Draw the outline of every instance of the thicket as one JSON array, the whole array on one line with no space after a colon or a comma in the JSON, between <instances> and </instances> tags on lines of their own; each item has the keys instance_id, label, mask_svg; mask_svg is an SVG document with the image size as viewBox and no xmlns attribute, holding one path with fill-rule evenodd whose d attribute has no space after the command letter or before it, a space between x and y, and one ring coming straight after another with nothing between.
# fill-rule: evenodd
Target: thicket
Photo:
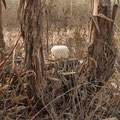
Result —
<instances>
[{"instance_id":1,"label":"thicket","mask_svg":"<svg viewBox=\"0 0 120 120\"><path fill-rule=\"evenodd\" d=\"M88 67L85 63L88 61L87 57L87 48L89 44L90 28L90 20L91 2L86 0L66 0L66 2L63 0L46 0L46 2L43 6L43 32L43 51L44 55L45 67L44 71L45 77L41 87L41 96L39 100L37 97L37 102L34 94L33 96L32 86L27 78L32 76L36 77L35 71L28 71L25 65L25 55L24 42L22 38L19 38L20 34L20 25L18 19L17 12L19 5L19 0L7 0L7 10L3 10L3 27L5 31L5 39L7 46L5 56L9 56L5 61L4 67L0 65L0 83L0 119L29 119L37 113L39 113L35 119L60 120L98 120L103 119L109 117L120 117L120 78L119 80L120 74L120 59L119 52L120 44L119 33L120 29L119 18L119 9L117 16L115 24L115 36L116 48L118 48L117 55L117 59L115 65L115 71L110 80L104 83L104 85L97 94L90 95L91 91L88 92L87 88L86 88L89 83L90 82L86 81L87 77L88 69L86 69ZM56 44L63 44L67 45L71 52L70 59L66 60L56 61L51 61L51 56L50 51L51 47ZM9 30L11 32L6 35ZM15 42L20 42L16 45ZM85 68L85 72L82 68ZM93 86L94 89L97 86Z\"/></svg>"}]
</instances>

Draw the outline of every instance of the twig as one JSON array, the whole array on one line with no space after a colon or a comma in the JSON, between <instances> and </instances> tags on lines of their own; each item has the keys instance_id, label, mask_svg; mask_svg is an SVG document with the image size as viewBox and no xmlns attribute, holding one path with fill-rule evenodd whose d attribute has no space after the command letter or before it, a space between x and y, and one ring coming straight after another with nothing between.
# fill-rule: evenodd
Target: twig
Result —
<instances>
[{"instance_id":1,"label":"twig","mask_svg":"<svg viewBox=\"0 0 120 120\"><path fill-rule=\"evenodd\" d=\"M15 63L14 60L15 53L16 47L16 45L13 51L13 66L12 67L14 72L18 78L19 82L20 80L21 87L25 96L26 96L27 103L30 108L30 109L32 113L32 115L35 115L35 112L32 106L28 96L26 92L22 81L19 73Z\"/></svg>"},{"instance_id":2,"label":"twig","mask_svg":"<svg viewBox=\"0 0 120 120\"><path fill-rule=\"evenodd\" d=\"M21 35L20 35L17 41L16 42L16 43L9 55L5 58L5 60L0 63L0 69L2 69L7 60L10 59L10 58L14 51L21 37Z\"/></svg>"},{"instance_id":3,"label":"twig","mask_svg":"<svg viewBox=\"0 0 120 120\"><path fill-rule=\"evenodd\" d=\"M81 85L82 84L78 85L70 89L64 93L60 95L54 99L46 105L39 111L30 119L33 120L38 116L41 111L42 111L51 104L55 101L63 96L71 91L73 91L75 89L79 88Z\"/></svg>"}]
</instances>

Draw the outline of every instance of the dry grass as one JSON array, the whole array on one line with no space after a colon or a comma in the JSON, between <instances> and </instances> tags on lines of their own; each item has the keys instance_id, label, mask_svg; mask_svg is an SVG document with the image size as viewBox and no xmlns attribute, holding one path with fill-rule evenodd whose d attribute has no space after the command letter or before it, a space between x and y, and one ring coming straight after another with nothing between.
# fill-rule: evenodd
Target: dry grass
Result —
<instances>
[{"instance_id":1,"label":"dry grass","mask_svg":"<svg viewBox=\"0 0 120 120\"><path fill-rule=\"evenodd\" d=\"M34 100L33 96L28 93L31 102L35 111L39 113L35 118L41 119L58 120L56 119L63 120L69 119L72 120L96 120L103 119L109 117L119 116L120 110L119 111L120 105L120 74L118 70L118 69L116 69L116 71L109 81L106 83L104 85L99 92L91 97L89 97L89 94L85 88L87 88L88 83L86 83L86 78L84 75L79 77L78 74L80 70L81 67L85 65L86 59L84 59L82 64L80 63L80 59L76 59L76 61L74 58L70 60L57 61L53 63L46 64L46 76L45 83L43 83L43 88L44 88L41 92L41 96L40 100L44 105L45 106L41 109L43 110L38 111L39 109L34 101ZM10 60L8 60L0 74L2 83L1 82L0 91L0 113L2 117L0 119L26 119L31 118L31 112L28 105L26 101L26 96L24 95L18 78L13 70L12 66L12 62L13 58L11 56ZM18 53L18 50L22 54L24 54L21 47L22 43L19 43L18 46L19 46L16 51L16 58L20 58L20 62L18 59L15 59L15 63L17 64L17 67L26 91L29 91L29 81L26 81L26 76L31 76L31 73L35 75L33 71L26 71L23 62L24 62L22 58ZM117 62L117 68L119 68L120 65ZM11 43L11 49L14 44L12 45ZM14 39L14 34L10 36L13 36ZM78 67L80 69L75 69ZM88 102L89 100L89 104L87 104Z\"/></svg>"}]
</instances>

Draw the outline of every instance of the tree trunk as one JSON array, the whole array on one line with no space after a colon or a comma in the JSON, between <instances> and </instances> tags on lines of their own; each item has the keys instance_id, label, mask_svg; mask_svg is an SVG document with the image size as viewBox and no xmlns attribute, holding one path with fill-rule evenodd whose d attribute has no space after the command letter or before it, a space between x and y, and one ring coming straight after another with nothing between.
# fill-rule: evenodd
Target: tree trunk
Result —
<instances>
[{"instance_id":1,"label":"tree trunk","mask_svg":"<svg viewBox=\"0 0 120 120\"><path fill-rule=\"evenodd\" d=\"M2 0L0 0L0 61L2 61L4 54L3 56L5 48L5 44L3 34L2 21Z\"/></svg>"},{"instance_id":2,"label":"tree trunk","mask_svg":"<svg viewBox=\"0 0 120 120\"><path fill-rule=\"evenodd\" d=\"M41 87L43 80L43 75L44 63L43 54L42 37L42 17L41 0L29 0L23 1L25 0L20 0L20 3L18 11L18 15L20 22L21 26L21 30L22 34L25 44L25 63L28 71L33 71L33 72L32 76L28 77L28 78L30 81L32 88L33 94L38 97L40 97L41 89L42 89Z\"/></svg>"},{"instance_id":3,"label":"tree trunk","mask_svg":"<svg viewBox=\"0 0 120 120\"><path fill-rule=\"evenodd\" d=\"M91 41L90 45L88 49L88 68L87 72L88 80L92 85L94 84L98 86L94 92L96 91L97 92L105 82L109 80L114 71L114 66L116 55L115 45L113 35L113 25L115 17L116 12L115 11L116 7L114 5L113 11L115 12L111 13L111 11L110 4L111 6L110 0L94 0L94 6L92 18L92 22L91 37L90 39ZM90 90L91 89L91 85L89 85ZM96 7L97 5L98 7L98 8ZM113 18L113 22L112 20Z\"/></svg>"}]
</instances>

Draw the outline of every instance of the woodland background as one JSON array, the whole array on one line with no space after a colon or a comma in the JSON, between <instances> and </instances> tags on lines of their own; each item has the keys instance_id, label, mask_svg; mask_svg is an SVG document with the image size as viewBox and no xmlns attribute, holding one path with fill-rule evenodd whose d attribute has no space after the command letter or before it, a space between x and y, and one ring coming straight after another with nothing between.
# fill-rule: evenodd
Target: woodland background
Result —
<instances>
[{"instance_id":1,"label":"woodland background","mask_svg":"<svg viewBox=\"0 0 120 120\"><path fill-rule=\"evenodd\" d=\"M35 76L35 72L27 70L24 63L25 54L24 43L21 37L17 48L15 53L6 63L4 68L0 74L1 78L0 89L0 119L12 120L13 119L30 119L35 117L35 119L48 120L101 120L113 117L120 118L120 15L120 8L118 7L117 15L114 26L114 34L115 48L117 48L116 54L115 67L115 71L114 73L97 94L95 94L90 97L86 98L87 93L85 88L81 81L85 79L85 71L81 69L82 67L86 69L87 65L82 64L87 61L86 57L89 44L91 17L90 13L92 10L91 5L91 1L87 0L46 0L46 3L43 8L43 12L42 19L43 24L42 28L43 32L42 40L43 44L43 51L45 66L44 73L45 71L45 79L42 83L44 89L41 90L41 99L34 95L34 91L31 91L31 86L28 81L27 77ZM6 0L7 6L6 11L3 6L2 18L4 38L6 45L6 49L5 56L9 55L13 48L20 35L20 27L18 16L19 0ZM48 61L51 57L50 50L52 46L57 45L63 44L67 45L71 52L70 57L71 59L67 61L53 62ZM12 63L13 58L18 70L18 74L16 75L13 69ZM76 81L78 76L73 73L72 69L75 69L78 73L80 70L80 81ZM25 95L23 88L26 90L27 95ZM117 1L113 0L112 5ZM18 81L22 79L22 83ZM70 79L70 83L66 82ZM88 102L90 104L85 104Z\"/></svg>"}]
</instances>

